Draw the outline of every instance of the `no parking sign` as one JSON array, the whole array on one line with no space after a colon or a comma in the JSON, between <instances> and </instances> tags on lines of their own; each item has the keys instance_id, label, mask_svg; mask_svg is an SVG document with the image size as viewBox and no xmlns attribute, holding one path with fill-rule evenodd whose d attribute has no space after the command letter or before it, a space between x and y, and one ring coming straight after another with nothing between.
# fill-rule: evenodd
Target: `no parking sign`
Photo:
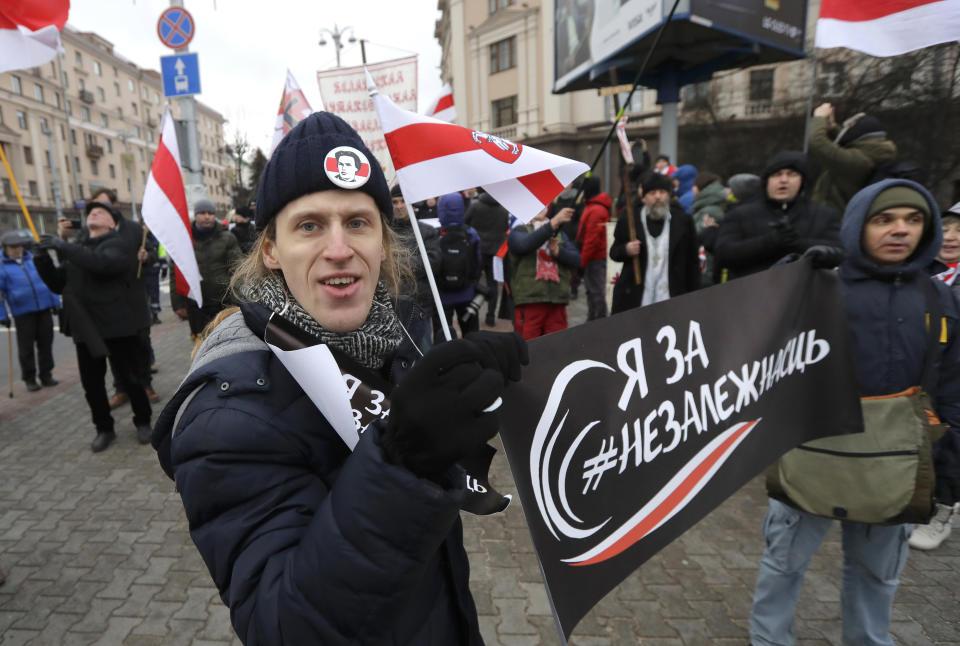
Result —
<instances>
[{"instance_id":1,"label":"no parking sign","mask_svg":"<svg viewBox=\"0 0 960 646\"><path fill-rule=\"evenodd\" d=\"M190 13L182 7L170 7L162 12L157 24L157 30L158 36L163 44L173 49L179 49L188 46L195 34L195 23Z\"/></svg>"}]
</instances>

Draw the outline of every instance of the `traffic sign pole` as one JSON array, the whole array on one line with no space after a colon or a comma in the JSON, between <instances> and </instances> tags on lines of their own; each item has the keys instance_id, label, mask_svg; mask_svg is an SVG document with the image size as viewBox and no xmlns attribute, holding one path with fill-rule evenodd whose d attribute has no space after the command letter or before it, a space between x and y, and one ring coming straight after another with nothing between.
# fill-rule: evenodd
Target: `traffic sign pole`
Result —
<instances>
[{"instance_id":1,"label":"traffic sign pole","mask_svg":"<svg viewBox=\"0 0 960 646\"><path fill-rule=\"evenodd\" d=\"M185 122L187 135L186 148L187 153L185 179L185 190L188 203L188 209L192 212L194 204L200 199L206 196L206 189L203 183L202 162L200 153L197 123L197 112L195 98L191 95L177 99L179 106L180 118ZM170 7L184 8L183 0L170 0ZM185 46L175 50L179 53L189 53L189 48ZM196 25L191 25L192 29L187 42L188 43L196 29Z\"/></svg>"}]
</instances>

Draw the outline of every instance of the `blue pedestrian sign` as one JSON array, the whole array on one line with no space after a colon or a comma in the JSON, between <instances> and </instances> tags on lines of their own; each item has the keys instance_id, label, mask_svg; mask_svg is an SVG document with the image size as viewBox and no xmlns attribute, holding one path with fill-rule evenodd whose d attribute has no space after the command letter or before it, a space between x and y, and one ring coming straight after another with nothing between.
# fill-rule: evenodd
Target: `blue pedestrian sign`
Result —
<instances>
[{"instance_id":1,"label":"blue pedestrian sign","mask_svg":"<svg viewBox=\"0 0 960 646\"><path fill-rule=\"evenodd\" d=\"M168 98L197 94L201 93L198 60L198 53L181 54L161 57L161 70L164 92L164 96Z\"/></svg>"},{"instance_id":2,"label":"blue pedestrian sign","mask_svg":"<svg viewBox=\"0 0 960 646\"><path fill-rule=\"evenodd\" d=\"M195 24L190 13L181 7L170 7L162 12L157 24L157 33L164 45L174 49L186 48L194 36Z\"/></svg>"}]
</instances>

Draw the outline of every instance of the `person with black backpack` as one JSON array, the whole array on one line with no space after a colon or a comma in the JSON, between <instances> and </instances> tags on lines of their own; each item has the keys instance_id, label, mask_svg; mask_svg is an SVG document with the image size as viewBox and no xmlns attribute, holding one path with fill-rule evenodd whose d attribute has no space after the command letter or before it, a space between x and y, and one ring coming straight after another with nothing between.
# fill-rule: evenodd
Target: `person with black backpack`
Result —
<instances>
[{"instance_id":1,"label":"person with black backpack","mask_svg":"<svg viewBox=\"0 0 960 646\"><path fill-rule=\"evenodd\" d=\"M487 292L479 290L477 285L482 265L480 239L476 229L465 225L465 211L463 198L458 192L440 196L437 206L438 217L441 225L438 243L440 260L433 268L437 286L444 308L443 314L451 325L455 312L461 333L465 335L479 329L477 312ZM434 325L435 340L442 340L442 326L435 316ZM479 298L481 302L472 303Z\"/></svg>"}]
</instances>

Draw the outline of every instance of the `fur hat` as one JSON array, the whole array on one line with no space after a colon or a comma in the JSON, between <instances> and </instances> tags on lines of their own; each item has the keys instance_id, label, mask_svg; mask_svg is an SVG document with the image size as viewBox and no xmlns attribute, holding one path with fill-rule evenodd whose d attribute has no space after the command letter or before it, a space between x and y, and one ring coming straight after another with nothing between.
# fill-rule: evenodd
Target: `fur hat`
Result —
<instances>
[{"instance_id":1,"label":"fur hat","mask_svg":"<svg viewBox=\"0 0 960 646\"><path fill-rule=\"evenodd\" d=\"M865 113L859 113L844 121L842 128L836 139L836 143L841 146L845 146L867 136L880 137L885 137L886 133L879 121L875 118Z\"/></svg>"},{"instance_id":2,"label":"fur hat","mask_svg":"<svg viewBox=\"0 0 960 646\"><path fill-rule=\"evenodd\" d=\"M392 220L392 205L390 191L379 163L354 129L341 118L328 112L314 112L295 126L279 143L261 174L256 201L256 228L262 231L272 218L288 203L310 193L328 190L359 190L371 196L382 214L388 221Z\"/></svg>"},{"instance_id":3,"label":"fur hat","mask_svg":"<svg viewBox=\"0 0 960 646\"><path fill-rule=\"evenodd\" d=\"M652 172L646 172L640 179L640 183L645 193L655 190L663 190L672 195L674 190L673 181L671 177Z\"/></svg>"}]
</instances>

